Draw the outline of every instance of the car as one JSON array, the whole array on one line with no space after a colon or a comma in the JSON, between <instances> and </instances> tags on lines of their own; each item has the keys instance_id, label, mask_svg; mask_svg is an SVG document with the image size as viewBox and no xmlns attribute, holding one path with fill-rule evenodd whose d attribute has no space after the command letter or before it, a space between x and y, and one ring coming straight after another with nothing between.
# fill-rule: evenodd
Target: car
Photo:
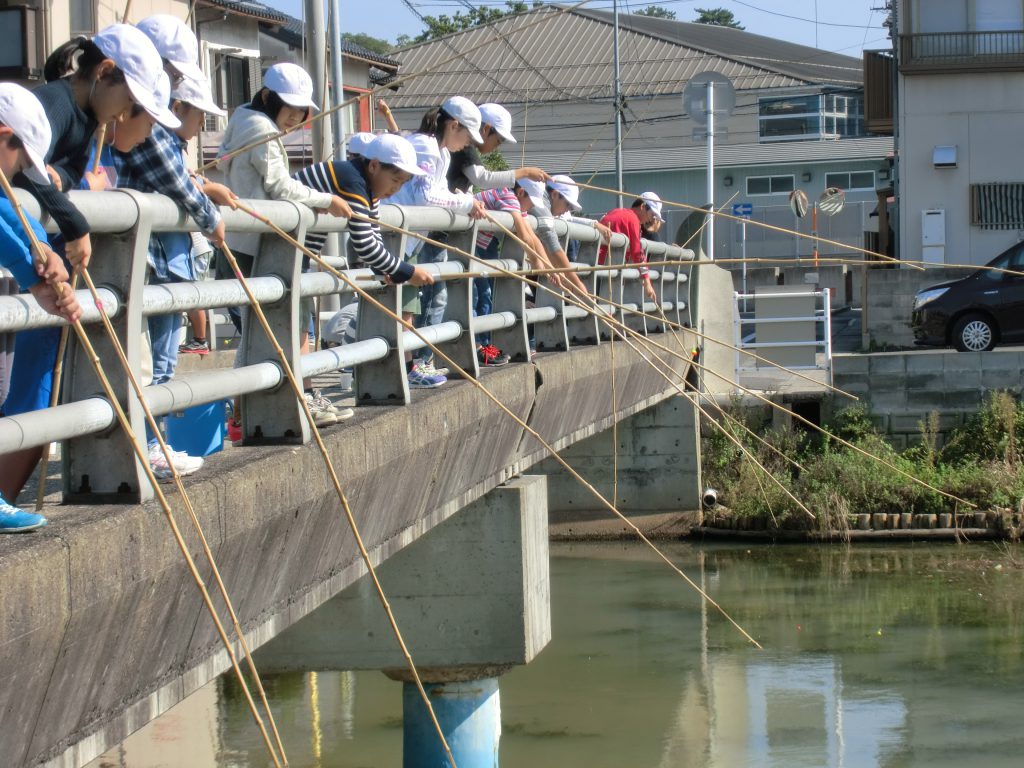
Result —
<instances>
[{"instance_id":1,"label":"car","mask_svg":"<svg viewBox=\"0 0 1024 768\"><path fill-rule=\"evenodd\" d=\"M999 344L1024 342L1024 241L1009 248L982 268L961 279L930 286L916 293L911 320L916 345L952 346L961 351L987 351Z\"/></svg>"}]
</instances>

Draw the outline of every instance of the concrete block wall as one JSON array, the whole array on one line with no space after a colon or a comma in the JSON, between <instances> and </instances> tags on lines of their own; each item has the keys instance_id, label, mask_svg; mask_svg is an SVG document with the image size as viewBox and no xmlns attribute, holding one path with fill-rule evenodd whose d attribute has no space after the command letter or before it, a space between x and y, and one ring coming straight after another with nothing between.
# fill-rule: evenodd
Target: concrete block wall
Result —
<instances>
[{"instance_id":1,"label":"concrete block wall","mask_svg":"<svg viewBox=\"0 0 1024 768\"><path fill-rule=\"evenodd\" d=\"M996 349L988 352L964 353L948 350L836 355L833 359L834 385L864 400L881 430L891 436L894 445L900 449L920 440L920 423L933 411L939 412L939 432L943 436L976 412L991 390L1006 390L1019 397L1023 391L1024 351ZM851 401L837 395L831 404L836 410L844 407Z\"/></svg>"},{"instance_id":2,"label":"concrete block wall","mask_svg":"<svg viewBox=\"0 0 1024 768\"><path fill-rule=\"evenodd\" d=\"M921 289L934 284L967 276L970 271L934 268L922 271L907 268L893 269L875 269L868 271L868 287L867 310L863 316L869 339L879 346L914 347L914 341L910 323L915 293ZM856 300L860 304L860 292L858 288Z\"/></svg>"}]
</instances>

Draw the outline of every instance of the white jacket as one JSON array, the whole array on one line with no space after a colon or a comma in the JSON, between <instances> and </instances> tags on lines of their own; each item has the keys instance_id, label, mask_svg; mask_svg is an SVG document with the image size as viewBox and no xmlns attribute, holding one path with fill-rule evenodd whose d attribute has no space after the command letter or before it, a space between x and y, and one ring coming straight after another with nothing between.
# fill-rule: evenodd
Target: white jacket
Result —
<instances>
[{"instance_id":1,"label":"white jacket","mask_svg":"<svg viewBox=\"0 0 1024 768\"><path fill-rule=\"evenodd\" d=\"M287 200L302 203L312 208L328 208L333 195L316 191L291 177L286 150L280 138L275 138L218 163L218 167L225 175L225 183L239 198L261 200ZM218 155L226 154L280 132L275 123L265 114L243 106L236 109L227 126ZM260 234L229 232L226 237L227 244L234 251L255 256L259 250Z\"/></svg>"},{"instance_id":2,"label":"white jacket","mask_svg":"<svg viewBox=\"0 0 1024 768\"><path fill-rule=\"evenodd\" d=\"M382 202L388 204L415 206L437 206L447 208L459 213L469 213L474 208L474 199L471 194L450 192L448 184L447 175L451 158L450 151L439 147L437 141L432 136L416 133L408 136L410 142L416 150L418 166L427 173L423 176L417 176L402 186L398 193Z\"/></svg>"}]
</instances>

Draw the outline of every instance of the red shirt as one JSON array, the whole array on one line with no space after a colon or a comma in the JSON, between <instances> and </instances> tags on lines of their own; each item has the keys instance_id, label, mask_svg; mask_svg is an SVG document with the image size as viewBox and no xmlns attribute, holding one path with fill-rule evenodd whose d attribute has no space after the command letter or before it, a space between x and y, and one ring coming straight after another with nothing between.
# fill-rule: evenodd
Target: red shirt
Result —
<instances>
[{"instance_id":1,"label":"red shirt","mask_svg":"<svg viewBox=\"0 0 1024 768\"><path fill-rule=\"evenodd\" d=\"M618 208L610 211L601 219L601 223L609 227L613 233L625 234L629 241L626 252L626 261L635 264L645 264L647 259L641 245L642 231L639 218L635 210L631 208ZM607 246L602 246L599 251L598 264L606 264L607 252ZM645 266L640 268L641 275L646 275L648 271Z\"/></svg>"}]
</instances>

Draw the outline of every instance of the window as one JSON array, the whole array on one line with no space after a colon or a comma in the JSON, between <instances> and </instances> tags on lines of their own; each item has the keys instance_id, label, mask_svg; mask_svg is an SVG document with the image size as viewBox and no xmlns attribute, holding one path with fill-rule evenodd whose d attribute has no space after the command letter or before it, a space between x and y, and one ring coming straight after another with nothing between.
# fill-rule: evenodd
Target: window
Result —
<instances>
[{"instance_id":1,"label":"window","mask_svg":"<svg viewBox=\"0 0 1024 768\"><path fill-rule=\"evenodd\" d=\"M760 142L803 140L837 139L863 135L863 95L859 93L840 94L826 93L777 98L761 99L758 106Z\"/></svg>"},{"instance_id":2,"label":"window","mask_svg":"<svg viewBox=\"0 0 1024 768\"><path fill-rule=\"evenodd\" d=\"M353 103L341 110L342 116L342 126L346 136L359 132L367 132L372 131L371 108L370 98L365 98ZM343 99L347 101L369 91L363 89L344 87L343 92Z\"/></svg>"},{"instance_id":3,"label":"window","mask_svg":"<svg viewBox=\"0 0 1024 768\"><path fill-rule=\"evenodd\" d=\"M70 0L69 12L70 20L70 29L72 37L79 35L92 36L96 31L96 13L94 0Z\"/></svg>"},{"instance_id":4,"label":"window","mask_svg":"<svg viewBox=\"0 0 1024 768\"><path fill-rule=\"evenodd\" d=\"M747 177L746 182L746 190L748 196L757 196L781 194L787 194L791 192L795 189L795 177L792 175L781 175L779 176L765 176Z\"/></svg>"},{"instance_id":5,"label":"window","mask_svg":"<svg viewBox=\"0 0 1024 768\"><path fill-rule=\"evenodd\" d=\"M875 190L875 171L857 171L859 172L827 173L825 177L825 181L826 187L836 187L844 191Z\"/></svg>"},{"instance_id":6,"label":"window","mask_svg":"<svg viewBox=\"0 0 1024 768\"><path fill-rule=\"evenodd\" d=\"M987 230L1024 229L1024 182L1009 183L993 183L973 184L970 188L971 212L971 224Z\"/></svg>"}]
</instances>

